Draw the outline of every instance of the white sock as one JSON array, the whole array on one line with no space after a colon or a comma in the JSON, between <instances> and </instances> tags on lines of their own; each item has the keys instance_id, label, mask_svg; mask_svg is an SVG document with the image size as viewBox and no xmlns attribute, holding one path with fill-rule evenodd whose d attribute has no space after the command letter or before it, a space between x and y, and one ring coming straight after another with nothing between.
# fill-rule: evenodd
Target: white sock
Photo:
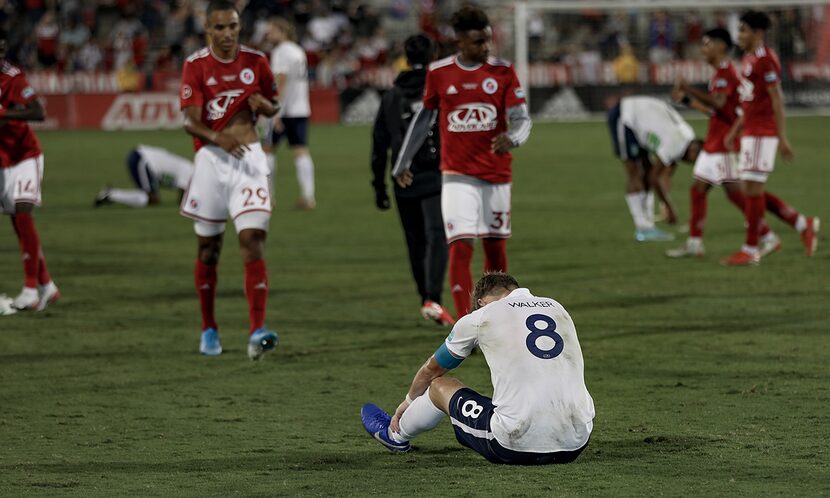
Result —
<instances>
[{"instance_id":1,"label":"white sock","mask_svg":"<svg viewBox=\"0 0 830 498\"><path fill-rule=\"evenodd\" d=\"M654 225L655 203L655 197L653 191L647 191L644 202L644 210L646 217L647 222L652 226Z\"/></svg>"},{"instance_id":2,"label":"white sock","mask_svg":"<svg viewBox=\"0 0 830 498\"><path fill-rule=\"evenodd\" d=\"M702 238L700 237L693 237L689 236L687 240L687 247L694 248L696 249L701 247L702 245Z\"/></svg>"},{"instance_id":3,"label":"white sock","mask_svg":"<svg viewBox=\"0 0 830 498\"><path fill-rule=\"evenodd\" d=\"M295 158L295 162L297 177L302 197L307 200L315 200L314 165L311 156L307 154Z\"/></svg>"},{"instance_id":4,"label":"white sock","mask_svg":"<svg viewBox=\"0 0 830 498\"><path fill-rule=\"evenodd\" d=\"M138 208L147 206L149 200L149 196L145 191L136 189L111 189L109 192L109 198L114 202L124 204L131 207Z\"/></svg>"},{"instance_id":5,"label":"white sock","mask_svg":"<svg viewBox=\"0 0 830 498\"><path fill-rule=\"evenodd\" d=\"M404 413L399 422L401 430L399 434L389 431L390 437L397 442L407 441L422 433L433 429L441 422L446 415L434 405L429 396L429 388L425 393L414 400Z\"/></svg>"},{"instance_id":6,"label":"white sock","mask_svg":"<svg viewBox=\"0 0 830 498\"><path fill-rule=\"evenodd\" d=\"M799 213L795 226L796 230L800 233L804 231L807 227L806 217L804 215L800 214Z\"/></svg>"},{"instance_id":7,"label":"white sock","mask_svg":"<svg viewBox=\"0 0 830 498\"><path fill-rule=\"evenodd\" d=\"M751 255L756 256L759 254L759 250L757 246L751 246L744 244L741 249L744 252Z\"/></svg>"},{"instance_id":8,"label":"white sock","mask_svg":"<svg viewBox=\"0 0 830 498\"><path fill-rule=\"evenodd\" d=\"M649 222L644 213L644 209L646 193L641 191L641 192L630 193L626 195L626 200L632 217L637 230L647 230L654 227L653 222Z\"/></svg>"}]
</instances>

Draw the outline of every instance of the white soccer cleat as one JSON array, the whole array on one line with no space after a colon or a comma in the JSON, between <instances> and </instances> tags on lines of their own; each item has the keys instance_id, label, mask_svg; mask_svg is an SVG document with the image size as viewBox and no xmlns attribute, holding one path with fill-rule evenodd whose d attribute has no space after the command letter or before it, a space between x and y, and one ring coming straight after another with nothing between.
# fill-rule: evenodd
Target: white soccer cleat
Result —
<instances>
[{"instance_id":1,"label":"white soccer cleat","mask_svg":"<svg viewBox=\"0 0 830 498\"><path fill-rule=\"evenodd\" d=\"M20 294L13 300L12 307L21 311L26 310L30 310L32 311L37 310L40 300L37 289L33 288L24 287Z\"/></svg>"},{"instance_id":2,"label":"white soccer cleat","mask_svg":"<svg viewBox=\"0 0 830 498\"><path fill-rule=\"evenodd\" d=\"M672 258L701 257L705 255L705 249L701 240L696 242L688 239L683 246L673 249L666 250L666 256Z\"/></svg>"},{"instance_id":3,"label":"white soccer cleat","mask_svg":"<svg viewBox=\"0 0 830 498\"><path fill-rule=\"evenodd\" d=\"M8 297L4 294L0 294L0 316L5 316L15 314L17 311L17 309L13 307L13 299Z\"/></svg>"},{"instance_id":4,"label":"white soccer cleat","mask_svg":"<svg viewBox=\"0 0 830 498\"><path fill-rule=\"evenodd\" d=\"M50 281L49 283L38 287L39 301L35 311L42 311L49 305L57 301L60 297L60 293L55 283Z\"/></svg>"},{"instance_id":5,"label":"white soccer cleat","mask_svg":"<svg viewBox=\"0 0 830 498\"><path fill-rule=\"evenodd\" d=\"M759 253L762 258L779 250L780 250L782 244L780 239L774 232L770 231L765 235L761 238L759 246Z\"/></svg>"}]
</instances>

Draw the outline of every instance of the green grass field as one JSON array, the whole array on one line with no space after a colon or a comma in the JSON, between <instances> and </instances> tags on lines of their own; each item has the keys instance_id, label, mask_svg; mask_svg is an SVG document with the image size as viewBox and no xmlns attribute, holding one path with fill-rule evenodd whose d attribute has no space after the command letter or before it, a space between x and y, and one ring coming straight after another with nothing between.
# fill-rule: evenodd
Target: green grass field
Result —
<instances>
[{"instance_id":1,"label":"green grass field","mask_svg":"<svg viewBox=\"0 0 830 498\"><path fill-rule=\"evenodd\" d=\"M716 261L739 247L743 237L742 218L719 191L712 192L706 233L707 257L692 261L667 260L662 253L673 244L637 244L623 197L623 170L611 154L604 123L537 125L528 145L516 153L510 269L534 293L558 299L574 316L584 353L586 381L598 410L591 444L574 465L539 468L495 467L456 443L448 422L417 440L415 452L391 456L364 433L359 418L360 405L371 400L393 410L404 394L412 375L448 332L421 320L396 213L376 211L369 181L369 129L316 126L311 137L318 175L318 210L304 213L291 209L297 190L292 162L281 152L268 254L271 288L268 323L282 335L279 350L258 364L245 355L247 312L242 290L242 265L233 236L227 240L221 265L217 312L226 353L217 359L197 355L200 322L192 275L196 244L190 222L178 215L175 194L163 192L163 206L154 209L90 208L94 195L103 184L130 185L123 162L127 149L142 141L189 154L189 141L183 132L102 133L88 132L40 133L46 156L45 204L36 217L50 269L62 291L63 300L41 313L0 317L0 496L449 495L472 496L813 495L830 494L830 384L830 244L826 242L813 259L806 258L796 232L772 219L785 247L755 268L723 268ZM827 134L830 118L791 118L790 134L798 155L794 163L780 165L768 186L802 210L830 221ZM16 295L22 281L17 243L9 222L0 225L0 292ZM490 395L489 374L482 356L476 354L454 373L468 385ZM686 216L691 168L683 165L675 177L674 197ZM481 269L480 247L474 264Z\"/></svg>"}]
</instances>

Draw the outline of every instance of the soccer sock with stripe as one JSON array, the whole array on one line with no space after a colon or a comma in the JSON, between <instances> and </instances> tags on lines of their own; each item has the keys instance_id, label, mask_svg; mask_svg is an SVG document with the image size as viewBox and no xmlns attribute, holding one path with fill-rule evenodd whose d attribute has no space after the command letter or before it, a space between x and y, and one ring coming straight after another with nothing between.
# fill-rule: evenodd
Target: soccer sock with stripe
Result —
<instances>
[{"instance_id":1,"label":"soccer sock with stripe","mask_svg":"<svg viewBox=\"0 0 830 498\"><path fill-rule=\"evenodd\" d=\"M397 442L403 442L408 441L420 434L433 429L443 420L446 414L436 407L429 396L429 388L424 394L414 399L402 416L399 422L400 428L400 434L396 433L390 429L388 435Z\"/></svg>"},{"instance_id":2,"label":"soccer sock with stripe","mask_svg":"<svg viewBox=\"0 0 830 498\"><path fill-rule=\"evenodd\" d=\"M707 192L702 192L694 187L690 187L691 206L691 210L689 226L689 236L699 238L703 236L703 229L707 212Z\"/></svg>"},{"instance_id":3,"label":"soccer sock with stripe","mask_svg":"<svg viewBox=\"0 0 830 498\"><path fill-rule=\"evenodd\" d=\"M109 189L109 199L113 202L123 204L135 208L139 208L147 206L149 201L149 197L146 191L135 189Z\"/></svg>"},{"instance_id":4,"label":"soccer sock with stripe","mask_svg":"<svg viewBox=\"0 0 830 498\"><path fill-rule=\"evenodd\" d=\"M307 200L315 200L315 194L314 165L310 154L305 154L298 157L295 160L297 179L299 184L302 197Z\"/></svg>"},{"instance_id":5,"label":"soccer sock with stripe","mask_svg":"<svg viewBox=\"0 0 830 498\"><path fill-rule=\"evenodd\" d=\"M38 233L35 227L33 217L31 213L16 213L13 219L16 232L18 237L24 273L24 286L28 288L37 288L40 256L40 241Z\"/></svg>"},{"instance_id":6,"label":"soccer sock with stripe","mask_svg":"<svg viewBox=\"0 0 830 498\"><path fill-rule=\"evenodd\" d=\"M798 224L799 218L805 218L800 213L776 195L769 192L765 192L764 195L766 205L766 209L778 217L786 223L798 229ZM806 223L801 224L806 228ZM799 232L803 230L802 227Z\"/></svg>"},{"instance_id":7,"label":"soccer sock with stripe","mask_svg":"<svg viewBox=\"0 0 830 498\"><path fill-rule=\"evenodd\" d=\"M264 260L260 259L245 263L245 292L249 308L250 330L251 333L264 326L266 305L268 294L268 279L266 265Z\"/></svg>"},{"instance_id":8,"label":"soccer sock with stripe","mask_svg":"<svg viewBox=\"0 0 830 498\"><path fill-rule=\"evenodd\" d=\"M214 315L214 307L216 291L217 277L217 266L205 264L197 258L194 270L194 275L195 283L198 294L202 319L202 331L211 328L218 329Z\"/></svg>"},{"instance_id":9,"label":"soccer sock with stripe","mask_svg":"<svg viewBox=\"0 0 830 498\"><path fill-rule=\"evenodd\" d=\"M759 230L765 209L764 193L758 195L746 196L746 204L745 213L747 224L747 230L745 242L745 249L749 249L750 252L757 249L759 237Z\"/></svg>"},{"instance_id":10,"label":"soccer sock with stripe","mask_svg":"<svg viewBox=\"0 0 830 498\"><path fill-rule=\"evenodd\" d=\"M725 190L728 200L739 209L743 215L745 214L746 198L740 190ZM759 230L759 235L763 237L768 234L771 230L765 219L762 218Z\"/></svg>"},{"instance_id":11,"label":"soccer sock with stripe","mask_svg":"<svg viewBox=\"0 0 830 498\"><path fill-rule=\"evenodd\" d=\"M452 295L456 311L456 319L459 319L469 313L471 304L471 297L473 286L471 270L471 263L474 250L472 244L464 240L458 240L450 243L449 250L449 281Z\"/></svg>"},{"instance_id":12,"label":"soccer sock with stripe","mask_svg":"<svg viewBox=\"0 0 830 498\"><path fill-rule=\"evenodd\" d=\"M487 272L507 272L507 256L506 247L507 239L502 239L488 238L483 240L483 246L485 254L484 271Z\"/></svg>"}]
</instances>

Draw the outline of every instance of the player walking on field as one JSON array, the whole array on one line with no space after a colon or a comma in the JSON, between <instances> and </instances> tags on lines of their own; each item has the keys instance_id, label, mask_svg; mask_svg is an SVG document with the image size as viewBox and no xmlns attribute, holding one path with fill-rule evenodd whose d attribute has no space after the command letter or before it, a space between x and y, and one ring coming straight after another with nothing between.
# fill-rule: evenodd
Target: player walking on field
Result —
<instances>
[{"instance_id":1,"label":"player walking on field","mask_svg":"<svg viewBox=\"0 0 830 498\"><path fill-rule=\"evenodd\" d=\"M23 72L5 60L7 41L6 33L0 30L0 210L11 216L12 224L19 241L24 273L24 285L20 294L13 300L12 305L15 309L41 311L59 298L59 291L49 274L41 246L38 232L34 224L33 209L42 203L41 183L44 169L44 158L39 141L27 121L42 121L45 116L44 110Z\"/></svg>"},{"instance_id":2,"label":"player walking on field","mask_svg":"<svg viewBox=\"0 0 830 498\"><path fill-rule=\"evenodd\" d=\"M222 353L214 311L218 263L227 219L229 214L235 224L245 268L245 292L249 306L250 327L248 354L251 359L256 359L276 346L278 336L264 327L268 280L264 256L264 249L271 211L269 170L254 125L258 112L272 118L277 112L275 83L267 60L262 53L239 44L240 20L234 3L226 0L212 0L207 8L206 23L208 46L192 54L184 64L181 89L180 104L185 116L185 129L193 138L196 153L194 174L181 206L181 214L193 219L198 242L198 255L194 273L201 309L203 330L200 343L200 353L207 355L218 355Z\"/></svg>"},{"instance_id":3,"label":"player walking on field","mask_svg":"<svg viewBox=\"0 0 830 498\"><path fill-rule=\"evenodd\" d=\"M770 19L766 14L756 11L748 11L740 17L739 44L745 53L742 63L739 93L743 112L743 128L740 143L739 168L746 198L745 215L747 223L745 243L739 251L721 261L725 265L732 266L755 265L760 262L759 237L765 208L777 213L799 231L808 256L812 256L817 248L818 241L819 219L815 217L806 217L793 209L775 196L765 196L765 184L774 167L777 151L786 160L790 160L795 156L786 134L784 102L780 81L780 65L777 55L765 44L765 34L770 25Z\"/></svg>"},{"instance_id":4,"label":"player walking on field","mask_svg":"<svg viewBox=\"0 0 830 498\"><path fill-rule=\"evenodd\" d=\"M528 139L532 125L523 91L513 68L509 63L489 56L492 43L492 31L487 15L477 7L467 6L456 12L450 20L458 40L459 54L431 63L427 75L422 109L412 121L392 174L401 187L412 184L411 161L428 135L431 121L437 117L440 130L442 183L441 206L449 251L449 281L458 319L469 312L473 281L471 270L474 240L482 238L485 255L484 271L507 271L506 239L511 235L511 149L520 146Z\"/></svg>"},{"instance_id":5,"label":"player walking on field","mask_svg":"<svg viewBox=\"0 0 830 498\"><path fill-rule=\"evenodd\" d=\"M368 433L393 453L409 451L411 439L434 428L449 414L458 441L494 463L530 465L573 462L586 447L593 428L594 404L584 382L584 363L574 323L566 310L553 299L533 296L527 288L521 288L514 278L504 273L494 273L483 276L476 285L474 299L476 310L459 320L446 340L417 372L405 397L392 417L374 404L365 404L361 411L362 422ZM445 373L458 366L476 347L480 348L491 371L493 398L484 397Z\"/></svg>"}]
</instances>

